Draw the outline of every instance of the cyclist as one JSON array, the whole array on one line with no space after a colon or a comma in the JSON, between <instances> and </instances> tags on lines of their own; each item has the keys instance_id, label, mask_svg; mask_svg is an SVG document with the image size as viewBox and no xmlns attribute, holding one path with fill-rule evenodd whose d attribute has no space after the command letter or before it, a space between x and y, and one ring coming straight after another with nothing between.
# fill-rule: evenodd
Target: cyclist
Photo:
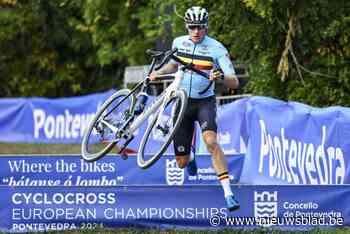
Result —
<instances>
[{"instance_id":1,"label":"cyclist","mask_svg":"<svg viewBox=\"0 0 350 234\"><path fill-rule=\"evenodd\" d=\"M237 88L239 83L235 75L235 71L231 62L226 48L219 42L207 35L208 27L208 13L206 9L195 5L187 10L184 17L186 27L188 31L188 35L178 37L174 39L172 47L177 49L177 57L187 63L192 63L196 68L209 74L209 81L202 76L186 69L181 86L187 93L189 98L188 105L183 121L175 135L174 140L174 148L176 160L180 168L186 167L190 175L195 175L197 172L197 167L194 156L191 153L191 144L195 121L199 122L205 144L212 157L213 166L224 191L225 200L230 211L239 209L239 203L235 198L231 190L226 158L217 140L216 106L216 102L214 90L214 81L210 88L204 93L200 94L209 84L210 80L216 80L223 76L225 85L230 88ZM176 72L179 66L175 61L171 61L159 70L150 74L150 79L155 80L158 75Z\"/></svg>"}]
</instances>

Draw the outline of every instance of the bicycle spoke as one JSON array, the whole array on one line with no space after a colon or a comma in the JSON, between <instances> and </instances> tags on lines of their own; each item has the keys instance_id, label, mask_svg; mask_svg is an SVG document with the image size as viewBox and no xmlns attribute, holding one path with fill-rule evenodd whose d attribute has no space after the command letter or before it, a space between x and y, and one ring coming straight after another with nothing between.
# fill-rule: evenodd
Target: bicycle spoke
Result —
<instances>
[{"instance_id":1,"label":"bicycle spoke","mask_svg":"<svg viewBox=\"0 0 350 234\"><path fill-rule=\"evenodd\" d=\"M121 133L120 135L121 128L127 121L130 117L130 111L134 102L134 96L130 94L129 98L125 99L125 97L131 92L128 90L121 90L109 98L98 111L94 117L84 135L82 146L82 154L83 158L89 161L96 160L104 155L110 151L113 147L120 139Z\"/></svg>"},{"instance_id":2,"label":"bicycle spoke","mask_svg":"<svg viewBox=\"0 0 350 234\"><path fill-rule=\"evenodd\" d=\"M165 105L164 109L161 108L155 115L150 117L148 122L148 126L141 141L140 148L138 154L138 165L142 168L147 168L159 159L162 154L167 153L173 153L173 148L168 145L172 143L172 138L176 131L182 119L184 114L184 110L187 105L187 97L185 92L182 90L176 93Z\"/></svg>"}]
</instances>

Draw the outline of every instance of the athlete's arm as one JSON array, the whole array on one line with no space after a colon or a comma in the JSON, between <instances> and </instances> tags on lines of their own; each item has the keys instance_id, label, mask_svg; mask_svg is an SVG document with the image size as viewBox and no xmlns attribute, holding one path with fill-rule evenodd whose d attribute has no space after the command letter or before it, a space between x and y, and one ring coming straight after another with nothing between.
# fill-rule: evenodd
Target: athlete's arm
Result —
<instances>
[{"instance_id":1,"label":"athlete's arm","mask_svg":"<svg viewBox=\"0 0 350 234\"><path fill-rule=\"evenodd\" d=\"M154 80L156 79L158 75L160 75L172 73L176 72L178 68L178 64L172 62L168 62L170 63L165 64L162 68L157 71L154 71L150 74L149 79L153 81Z\"/></svg>"},{"instance_id":2,"label":"athlete's arm","mask_svg":"<svg viewBox=\"0 0 350 234\"><path fill-rule=\"evenodd\" d=\"M239 85L239 81L235 74L231 74L225 75L224 73L224 85L230 89L237 89Z\"/></svg>"},{"instance_id":3,"label":"athlete's arm","mask_svg":"<svg viewBox=\"0 0 350 234\"><path fill-rule=\"evenodd\" d=\"M228 53L227 50L222 48L221 55L217 60L218 63L220 67L223 72L224 78L224 85L230 89L237 89L239 85L239 81L235 73L235 70L231 61Z\"/></svg>"}]
</instances>

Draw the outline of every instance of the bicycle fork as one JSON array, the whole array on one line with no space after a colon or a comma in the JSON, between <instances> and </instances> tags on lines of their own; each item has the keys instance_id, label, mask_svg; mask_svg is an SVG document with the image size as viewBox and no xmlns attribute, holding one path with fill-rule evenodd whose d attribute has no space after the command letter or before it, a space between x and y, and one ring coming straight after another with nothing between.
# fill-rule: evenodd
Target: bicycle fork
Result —
<instances>
[{"instance_id":1,"label":"bicycle fork","mask_svg":"<svg viewBox=\"0 0 350 234\"><path fill-rule=\"evenodd\" d=\"M164 100L161 105L156 116L158 116L156 123L155 122L156 129L158 129L165 135L168 133L169 129L170 128L166 126L162 126L161 123L163 121L161 116L160 115L164 110L168 102L169 101L170 101L172 97L177 90L183 77L184 73L185 72L181 69L180 69L176 72L173 83L172 82L168 88L169 90L165 93L164 98Z\"/></svg>"}]
</instances>

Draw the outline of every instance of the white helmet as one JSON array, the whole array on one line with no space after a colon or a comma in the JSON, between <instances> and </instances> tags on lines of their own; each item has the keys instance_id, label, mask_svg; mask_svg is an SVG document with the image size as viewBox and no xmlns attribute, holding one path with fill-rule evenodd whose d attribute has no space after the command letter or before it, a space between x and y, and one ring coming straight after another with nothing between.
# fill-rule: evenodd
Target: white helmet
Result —
<instances>
[{"instance_id":1,"label":"white helmet","mask_svg":"<svg viewBox=\"0 0 350 234\"><path fill-rule=\"evenodd\" d=\"M209 17L208 13L206 9L198 6L193 6L186 11L184 19L187 26L188 25L202 25L207 27L208 25L208 17Z\"/></svg>"}]
</instances>

